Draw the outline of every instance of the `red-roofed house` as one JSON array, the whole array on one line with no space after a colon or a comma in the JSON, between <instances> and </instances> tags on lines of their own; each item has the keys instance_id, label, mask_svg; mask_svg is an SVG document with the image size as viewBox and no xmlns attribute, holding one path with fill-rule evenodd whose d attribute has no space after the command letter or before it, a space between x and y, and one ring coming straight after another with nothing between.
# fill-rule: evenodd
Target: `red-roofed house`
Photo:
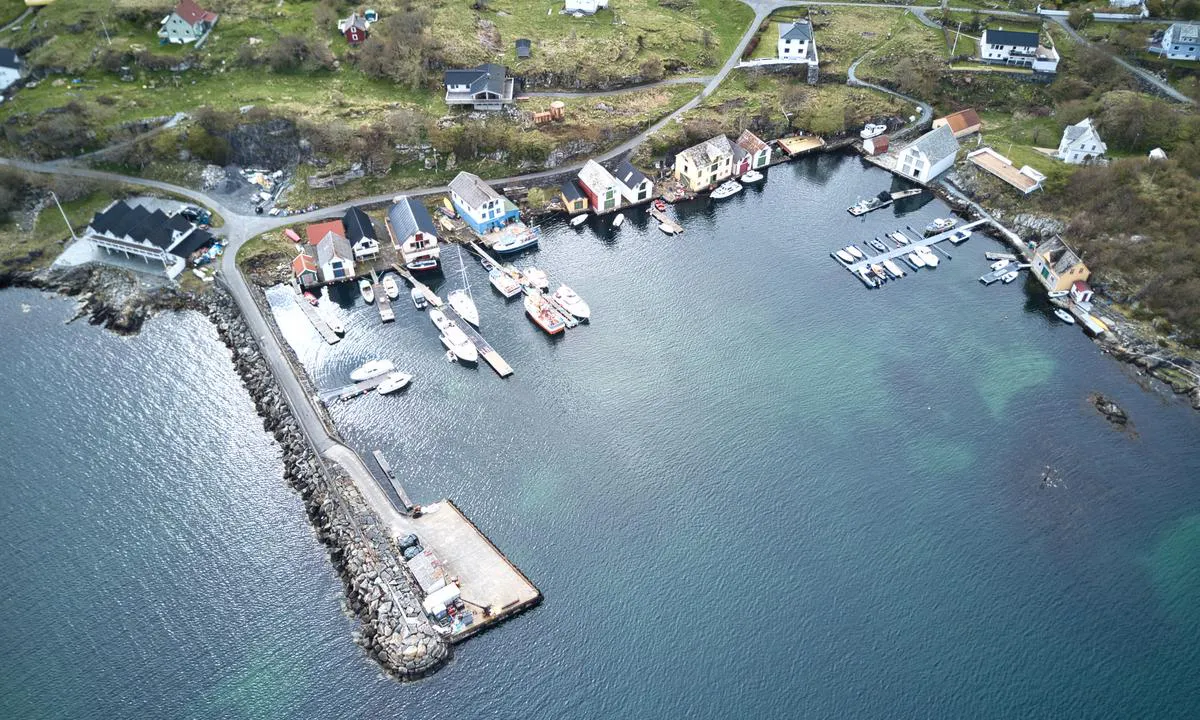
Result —
<instances>
[{"instance_id":1,"label":"red-roofed house","mask_svg":"<svg viewBox=\"0 0 1200 720\"><path fill-rule=\"evenodd\" d=\"M158 36L174 44L182 44L195 42L204 36L215 24L218 18L217 14L203 9L192 0L180 0L172 13L162 20Z\"/></svg>"},{"instance_id":2,"label":"red-roofed house","mask_svg":"<svg viewBox=\"0 0 1200 720\"><path fill-rule=\"evenodd\" d=\"M302 287L308 287L317 284L319 280L318 268L316 260L310 255L306 253L300 253L291 263L292 270L294 275Z\"/></svg>"},{"instance_id":3,"label":"red-roofed house","mask_svg":"<svg viewBox=\"0 0 1200 720\"><path fill-rule=\"evenodd\" d=\"M889 139L887 135L881 135L865 140L863 144L867 153L872 156L880 155L888 151L889 143Z\"/></svg>"},{"instance_id":4,"label":"red-roofed house","mask_svg":"<svg viewBox=\"0 0 1200 720\"><path fill-rule=\"evenodd\" d=\"M320 223L313 224L306 226L306 234L309 245L315 246L321 242L328 234L332 233L339 237L346 238L346 232L342 221L336 219Z\"/></svg>"},{"instance_id":5,"label":"red-roofed house","mask_svg":"<svg viewBox=\"0 0 1200 720\"><path fill-rule=\"evenodd\" d=\"M933 120L932 128L936 129L943 125L949 125L956 138L960 138L982 131L982 122L974 109L966 109L940 118Z\"/></svg>"},{"instance_id":6,"label":"red-roofed house","mask_svg":"<svg viewBox=\"0 0 1200 720\"><path fill-rule=\"evenodd\" d=\"M1085 281L1080 280L1074 282L1071 287L1070 293L1073 300L1077 303L1090 303L1095 293Z\"/></svg>"}]
</instances>

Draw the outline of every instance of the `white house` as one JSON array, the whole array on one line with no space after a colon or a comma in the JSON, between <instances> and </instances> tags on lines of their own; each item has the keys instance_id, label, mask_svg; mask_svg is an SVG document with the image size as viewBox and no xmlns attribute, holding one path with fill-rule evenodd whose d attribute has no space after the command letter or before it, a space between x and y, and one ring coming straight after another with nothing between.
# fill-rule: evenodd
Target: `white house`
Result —
<instances>
[{"instance_id":1,"label":"white house","mask_svg":"<svg viewBox=\"0 0 1200 720\"><path fill-rule=\"evenodd\" d=\"M928 132L899 152L895 169L900 173L920 183L927 183L949 168L954 163L959 146L950 125L944 125Z\"/></svg>"},{"instance_id":2,"label":"white house","mask_svg":"<svg viewBox=\"0 0 1200 720\"><path fill-rule=\"evenodd\" d=\"M0 92L4 91L19 80L21 73L22 62L18 55L12 50L8 48L0 48Z\"/></svg>"},{"instance_id":3,"label":"white house","mask_svg":"<svg viewBox=\"0 0 1200 720\"><path fill-rule=\"evenodd\" d=\"M464 221L477 233L481 234L503 226L519 218L519 209L505 197L494 190L478 176L467 172L459 172L449 185L451 202Z\"/></svg>"},{"instance_id":4,"label":"white house","mask_svg":"<svg viewBox=\"0 0 1200 720\"><path fill-rule=\"evenodd\" d=\"M334 282L351 279L355 276L355 268L353 251L348 241L343 237L333 232L328 232L316 246L316 258L323 282Z\"/></svg>"},{"instance_id":5,"label":"white house","mask_svg":"<svg viewBox=\"0 0 1200 720\"><path fill-rule=\"evenodd\" d=\"M1056 73L1059 58L1058 54L1053 47L1044 47L1039 44L1039 36L1037 32L1010 31L986 29L983 33L979 49L980 57L984 62L1030 68L1036 72Z\"/></svg>"},{"instance_id":6,"label":"white house","mask_svg":"<svg viewBox=\"0 0 1200 720\"><path fill-rule=\"evenodd\" d=\"M1106 150L1106 146L1100 138L1090 118L1086 118L1078 123L1065 128L1056 155L1060 160L1070 164L1081 164L1088 160L1102 156Z\"/></svg>"},{"instance_id":7,"label":"white house","mask_svg":"<svg viewBox=\"0 0 1200 720\"><path fill-rule=\"evenodd\" d=\"M175 44L183 44L195 42L204 36L215 24L218 18L217 14L203 9L192 0L180 0L173 12L162 20L157 36Z\"/></svg>"},{"instance_id":8,"label":"white house","mask_svg":"<svg viewBox=\"0 0 1200 720\"><path fill-rule=\"evenodd\" d=\"M345 236L353 250L355 260L362 260L371 259L377 256L380 248L377 235L372 220L364 211L357 207L351 207L344 216L342 221L345 232Z\"/></svg>"},{"instance_id":9,"label":"white house","mask_svg":"<svg viewBox=\"0 0 1200 720\"><path fill-rule=\"evenodd\" d=\"M474 68L448 70L444 72L445 101L449 106L470 105L477 110L502 110L505 105L513 102L516 82L515 78L509 76L505 67L494 63L487 63Z\"/></svg>"},{"instance_id":10,"label":"white house","mask_svg":"<svg viewBox=\"0 0 1200 720\"><path fill-rule=\"evenodd\" d=\"M565 13L574 14L578 13L585 14L593 14L600 10L608 7L608 0L565 0L564 9Z\"/></svg>"},{"instance_id":11,"label":"white house","mask_svg":"<svg viewBox=\"0 0 1200 720\"><path fill-rule=\"evenodd\" d=\"M1200 61L1200 23L1194 22L1175 22L1164 32L1161 43L1161 52L1169 59Z\"/></svg>"},{"instance_id":12,"label":"white house","mask_svg":"<svg viewBox=\"0 0 1200 720\"><path fill-rule=\"evenodd\" d=\"M779 25L778 30L777 58L783 60L797 60L802 61L808 59L810 47L813 43L813 31L811 23L807 20L799 20L792 23L783 23Z\"/></svg>"},{"instance_id":13,"label":"white house","mask_svg":"<svg viewBox=\"0 0 1200 720\"><path fill-rule=\"evenodd\" d=\"M433 220L424 205L420 202L407 196L397 196L388 212L388 229L391 234L393 243L398 249L405 267L411 270L428 270L436 268L440 260L440 253L438 232Z\"/></svg>"},{"instance_id":14,"label":"white house","mask_svg":"<svg viewBox=\"0 0 1200 720\"><path fill-rule=\"evenodd\" d=\"M622 196L627 204L639 203L650 199L653 192L653 182L643 173L627 160L623 160L618 166L614 175Z\"/></svg>"}]
</instances>

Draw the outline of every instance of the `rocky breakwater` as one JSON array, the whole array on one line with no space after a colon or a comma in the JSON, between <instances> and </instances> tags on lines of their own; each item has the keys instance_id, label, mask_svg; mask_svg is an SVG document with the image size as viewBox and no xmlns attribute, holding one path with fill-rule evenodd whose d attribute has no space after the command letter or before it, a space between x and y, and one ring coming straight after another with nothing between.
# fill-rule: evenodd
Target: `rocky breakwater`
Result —
<instances>
[{"instance_id":1,"label":"rocky breakwater","mask_svg":"<svg viewBox=\"0 0 1200 720\"><path fill-rule=\"evenodd\" d=\"M214 291L197 300L198 309L207 314L217 328L218 334L233 355L233 364L252 398L267 430L273 434L282 451L285 478L300 495L319 539L325 544L345 587L347 609L361 621L355 639L387 672L401 679L416 679L436 671L451 658L451 646L423 613L416 583L399 557L397 547L350 479L340 468L324 464L301 432L276 381L256 345L255 338L227 294Z\"/></svg>"}]
</instances>

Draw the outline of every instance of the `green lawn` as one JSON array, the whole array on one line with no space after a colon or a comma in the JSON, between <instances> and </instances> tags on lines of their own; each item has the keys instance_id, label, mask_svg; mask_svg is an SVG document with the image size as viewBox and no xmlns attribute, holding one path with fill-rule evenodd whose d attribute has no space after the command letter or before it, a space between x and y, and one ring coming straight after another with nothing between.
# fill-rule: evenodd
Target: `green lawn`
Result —
<instances>
[{"instance_id":1,"label":"green lawn","mask_svg":"<svg viewBox=\"0 0 1200 720\"><path fill-rule=\"evenodd\" d=\"M893 23L883 41L878 43L871 54L859 67L858 73L863 79L890 80L895 79L895 71L902 59L918 55L923 55L945 59L948 55L943 33L923 24L911 14L905 12L893 16Z\"/></svg>"},{"instance_id":2,"label":"green lawn","mask_svg":"<svg viewBox=\"0 0 1200 720\"><path fill-rule=\"evenodd\" d=\"M26 7L23 0L0 0L0 26L5 25L21 15L25 11Z\"/></svg>"},{"instance_id":3,"label":"green lawn","mask_svg":"<svg viewBox=\"0 0 1200 720\"><path fill-rule=\"evenodd\" d=\"M1029 165L1047 176L1048 180L1067 178L1077 168L1047 156L1033 149L1034 147L1057 148L1063 129L1062 124L1053 118L1028 116L1022 113L1012 114L979 112L983 125L983 143L1009 158L1018 167Z\"/></svg>"},{"instance_id":4,"label":"green lawn","mask_svg":"<svg viewBox=\"0 0 1200 720\"><path fill-rule=\"evenodd\" d=\"M13 223L0 226L0 268L24 268L45 267L60 253L71 234L56 205L52 201L45 205L35 220L31 231L23 231ZM104 186L80 198L62 203L63 210L77 233L81 232L91 220L94 214L108 205L116 198L127 194L120 187Z\"/></svg>"},{"instance_id":5,"label":"green lawn","mask_svg":"<svg viewBox=\"0 0 1200 720\"><path fill-rule=\"evenodd\" d=\"M946 52L941 32L923 25L913 16L905 11L859 7L829 7L826 12L812 16L815 40L821 60L821 72L823 77L831 74L844 75L852 62L870 50L877 49L872 57L861 66L865 75L884 78L890 56L923 49L944 57ZM873 63L876 67L875 72L868 69Z\"/></svg>"}]
</instances>

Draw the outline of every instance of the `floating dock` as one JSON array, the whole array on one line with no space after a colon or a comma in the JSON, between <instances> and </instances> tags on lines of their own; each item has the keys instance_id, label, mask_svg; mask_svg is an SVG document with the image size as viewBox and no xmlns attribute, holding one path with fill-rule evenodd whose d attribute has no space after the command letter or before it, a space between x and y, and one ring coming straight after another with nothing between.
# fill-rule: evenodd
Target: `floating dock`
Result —
<instances>
[{"instance_id":1,"label":"floating dock","mask_svg":"<svg viewBox=\"0 0 1200 720\"><path fill-rule=\"evenodd\" d=\"M413 287L419 289L430 304L436 307L440 307L444 304L441 298L427 286L416 279L409 271L398 264L393 264L392 269L401 277Z\"/></svg>"},{"instance_id":2,"label":"floating dock","mask_svg":"<svg viewBox=\"0 0 1200 720\"><path fill-rule=\"evenodd\" d=\"M682 234L684 229L679 223L670 218L663 212L651 206L648 211L651 216L669 229L672 235Z\"/></svg>"},{"instance_id":3,"label":"floating dock","mask_svg":"<svg viewBox=\"0 0 1200 720\"><path fill-rule=\"evenodd\" d=\"M991 221L979 220L927 237L918 237L922 234L909 229L911 234L919 236L915 239L899 231L885 234L885 240L894 242L893 236L898 235L908 241L896 248L852 263L847 263L838 258L835 251L830 253L841 266L846 268L868 287L875 287L879 284L869 281L864 272L870 272L870 266L884 263L885 261L903 258L918 247L931 247L965 230L970 230ZM933 248L945 254L940 248ZM904 275L902 270L900 277Z\"/></svg>"},{"instance_id":4,"label":"floating dock","mask_svg":"<svg viewBox=\"0 0 1200 720\"><path fill-rule=\"evenodd\" d=\"M402 503L402 511L411 515L414 507L405 490L396 478L393 470L390 465L379 450L373 450L372 454L380 470L391 486L396 495Z\"/></svg>"},{"instance_id":5,"label":"floating dock","mask_svg":"<svg viewBox=\"0 0 1200 720\"><path fill-rule=\"evenodd\" d=\"M327 405L333 402L343 402L366 394L377 388L385 380L389 373L384 373L373 378L332 390L326 391L319 394L321 401Z\"/></svg>"},{"instance_id":6,"label":"floating dock","mask_svg":"<svg viewBox=\"0 0 1200 720\"><path fill-rule=\"evenodd\" d=\"M299 306L313 326L326 342L331 345L338 343L341 338L330 328L328 324L313 305L300 295L296 294L294 298Z\"/></svg>"},{"instance_id":7,"label":"floating dock","mask_svg":"<svg viewBox=\"0 0 1200 720\"><path fill-rule=\"evenodd\" d=\"M1003 276L1012 271L1017 271L1022 268L1015 262L1010 262L1003 267L985 274L978 279L985 285L989 285L1001 279Z\"/></svg>"},{"instance_id":8,"label":"floating dock","mask_svg":"<svg viewBox=\"0 0 1200 720\"><path fill-rule=\"evenodd\" d=\"M377 274L372 270L372 277L376 306L380 316L381 322L386 323L391 322L395 320L395 313L391 306L391 300L387 295L385 290Z\"/></svg>"},{"instance_id":9,"label":"floating dock","mask_svg":"<svg viewBox=\"0 0 1200 720\"><path fill-rule=\"evenodd\" d=\"M505 378L513 374L513 369L472 325L455 312L447 303L440 308L466 335L476 347L480 356L486 361L501 378Z\"/></svg>"}]
</instances>

